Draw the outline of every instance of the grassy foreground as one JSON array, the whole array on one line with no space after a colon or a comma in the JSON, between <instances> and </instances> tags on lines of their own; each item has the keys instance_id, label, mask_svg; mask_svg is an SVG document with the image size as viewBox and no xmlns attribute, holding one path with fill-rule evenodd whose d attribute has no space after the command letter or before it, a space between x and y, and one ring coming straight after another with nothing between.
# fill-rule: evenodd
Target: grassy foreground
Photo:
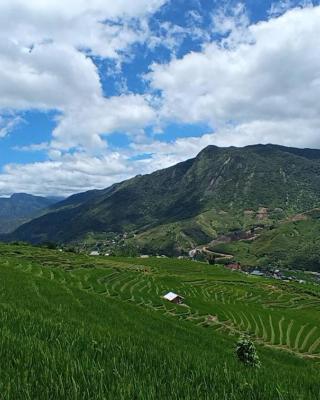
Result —
<instances>
[{"instance_id":1,"label":"grassy foreground","mask_svg":"<svg viewBox=\"0 0 320 400\"><path fill-rule=\"evenodd\" d=\"M227 271L222 268L198 263L166 259L118 259L96 258L25 246L0 245L0 399L7 399L236 399L320 399L320 338L319 325L320 294L317 287L286 285ZM234 356L234 344L240 332L249 332L256 341L262 365L261 369L256 370L240 365ZM162 300L161 296L168 290L174 290L185 296L187 306L175 306Z\"/></svg>"}]
</instances>

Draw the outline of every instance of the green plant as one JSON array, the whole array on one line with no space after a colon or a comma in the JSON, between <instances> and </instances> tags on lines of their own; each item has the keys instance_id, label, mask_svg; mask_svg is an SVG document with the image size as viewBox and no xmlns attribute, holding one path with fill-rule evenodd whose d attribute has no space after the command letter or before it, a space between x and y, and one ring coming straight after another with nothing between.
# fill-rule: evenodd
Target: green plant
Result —
<instances>
[{"instance_id":1,"label":"green plant","mask_svg":"<svg viewBox=\"0 0 320 400\"><path fill-rule=\"evenodd\" d=\"M261 366L261 363L254 344L248 337L244 336L243 336L241 337L240 337L236 345L236 354L239 360L240 361L246 365L258 368Z\"/></svg>"}]
</instances>

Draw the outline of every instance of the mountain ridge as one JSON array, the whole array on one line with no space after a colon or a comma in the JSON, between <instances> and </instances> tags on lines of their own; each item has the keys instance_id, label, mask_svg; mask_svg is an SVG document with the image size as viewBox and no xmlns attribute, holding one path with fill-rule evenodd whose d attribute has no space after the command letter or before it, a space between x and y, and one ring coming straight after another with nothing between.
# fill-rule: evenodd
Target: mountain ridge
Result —
<instances>
[{"instance_id":1,"label":"mountain ridge","mask_svg":"<svg viewBox=\"0 0 320 400\"><path fill-rule=\"evenodd\" d=\"M30 194L24 193L15 193L8 197L4 198L0 198L0 233L7 233L14 230L19 226L31 219L39 215L39 213L51 205L58 201L58 198L48 198L39 196L35 196Z\"/></svg>"},{"instance_id":2,"label":"mountain ridge","mask_svg":"<svg viewBox=\"0 0 320 400\"><path fill-rule=\"evenodd\" d=\"M233 217L251 209L258 211L259 208L280 209L288 216L320 206L320 150L312 149L298 149L269 144L267 145L253 145L240 148L236 147L219 147L211 145L203 149L196 157L150 174L137 176L104 189L77 194L51 207L48 213L18 228L11 237L16 239L37 242L46 241L67 242L80 239L90 232L116 232L120 233L131 232L140 233L164 224L173 224L192 219L207 212L227 212Z\"/></svg>"}]
</instances>

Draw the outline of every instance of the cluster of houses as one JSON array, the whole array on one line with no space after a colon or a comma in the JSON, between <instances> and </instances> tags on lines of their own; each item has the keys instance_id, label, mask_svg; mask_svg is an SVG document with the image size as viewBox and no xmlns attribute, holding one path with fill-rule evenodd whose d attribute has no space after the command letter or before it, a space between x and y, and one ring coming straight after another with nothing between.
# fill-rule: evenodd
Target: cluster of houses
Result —
<instances>
[{"instance_id":1,"label":"cluster of houses","mask_svg":"<svg viewBox=\"0 0 320 400\"><path fill-rule=\"evenodd\" d=\"M108 252L103 254L103 253L98 252L100 251L92 251L88 254L91 256L98 256L102 255L106 256L110 256L110 252L109 254Z\"/></svg>"},{"instance_id":2,"label":"cluster of houses","mask_svg":"<svg viewBox=\"0 0 320 400\"><path fill-rule=\"evenodd\" d=\"M244 272L245 274L249 274L253 276L263 277L275 279L284 281L285 282L297 282L301 284L303 284L307 282L294 276L292 276L284 275L279 269L263 270L263 271L258 268L256 268L249 272L245 271L242 270L241 267L240 263L236 262L230 262L226 264L225 263L225 268L234 271Z\"/></svg>"},{"instance_id":3,"label":"cluster of houses","mask_svg":"<svg viewBox=\"0 0 320 400\"><path fill-rule=\"evenodd\" d=\"M260 269L258 266L250 271L247 269L243 270L240 263L232 260L231 260L223 265L225 268L231 271L241 272L247 275L269 278L283 281L284 282L296 282L302 284L306 283L306 280L300 278L292 275L285 274L278 269ZM176 294L170 291L164 298L169 301L174 303L181 304L183 301L183 297ZM102 252L95 250L89 253L90 256L109 256L112 254L108 252ZM193 258L197 255L198 249L195 249L189 252L189 257ZM315 275L313 280L320 283L320 273L314 272L313 274ZM141 254L139 257L143 259L146 259L152 256L145 254ZM167 258L167 256L163 255L158 255L157 258ZM177 258L189 258L180 256L182 257Z\"/></svg>"},{"instance_id":4,"label":"cluster of houses","mask_svg":"<svg viewBox=\"0 0 320 400\"><path fill-rule=\"evenodd\" d=\"M306 283L306 281L302 279L300 279L294 276L286 275L285 275L278 269L264 271L258 270L260 269L256 269L251 272L251 275L258 276L263 276L269 278L285 281L283 282L296 282L302 284Z\"/></svg>"},{"instance_id":5,"label":"cluster of houses","mask_svg":"<svg viewBox=\"0 0 320 400\"><path fill-rule=\"evenodd\" d=\"M95 238L95 244L93 249L93 246L84 244L82 246L82 252L88 253L89 255L94 256L107 255L111 255L115 249L125 245L125 241L130 235L127 233L118 233L110 232L105 234L105 237L101 238Z\"/></svg>"}]
</instances>

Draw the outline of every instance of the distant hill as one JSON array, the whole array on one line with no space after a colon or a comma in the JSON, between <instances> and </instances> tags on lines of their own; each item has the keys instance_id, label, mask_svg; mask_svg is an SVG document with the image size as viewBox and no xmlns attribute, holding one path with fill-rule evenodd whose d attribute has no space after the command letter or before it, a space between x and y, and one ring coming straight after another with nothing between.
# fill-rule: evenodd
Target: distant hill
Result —
<instances>
[{"instance_id":1,"label":"distant hill","mask_svg":"<svg viewBox=\"0 0 320 400\"><path fill-rule=\"evenodd\" d=\"M102 190L91 191L72 196L50 208L50 212L18 228L11 238L36 242L48 241L67 242L83 238L90 232L98 233L111 232L135 232L135 239L130 241L146 250L151 248L155 252L178 253L196 245L210 241L220 234L261 224L270 224L274 221L320 206L320 150L290 148L274 145L255 145L242 148L231 147L225 148L209 146L200 152L197 157L151 174L136 177Z\"/></svg>"},{"instance_id":2,"label":"distant hill","mask_svg":"<svg viewBox=\"0 0 320 400\"><path fill-rule=\"evenodd\" d=\"M228 243L223 243L212 246L212 250L225 253L232 254L237 261L246 266L279 267L316 271L320 272L320 209L315 209L308 212L297 215L270 228L265 230L258 236L256 240L250 241L245 240Z\"/></svg>"},{"instance_id":3,"label":"distant hill","mask_svg":"<svg viewBox=\"0 0 320 400\"><path fill-rule=\"evenodd\" d=\"M19 226L31 219L37 216L39 216L40 212L47 208L59 200L59 198L49 198L41 197L23 193L17 193L8 198L0 198L0 233L6 233L11 232Z\"/></svg>"}]
</instances>

